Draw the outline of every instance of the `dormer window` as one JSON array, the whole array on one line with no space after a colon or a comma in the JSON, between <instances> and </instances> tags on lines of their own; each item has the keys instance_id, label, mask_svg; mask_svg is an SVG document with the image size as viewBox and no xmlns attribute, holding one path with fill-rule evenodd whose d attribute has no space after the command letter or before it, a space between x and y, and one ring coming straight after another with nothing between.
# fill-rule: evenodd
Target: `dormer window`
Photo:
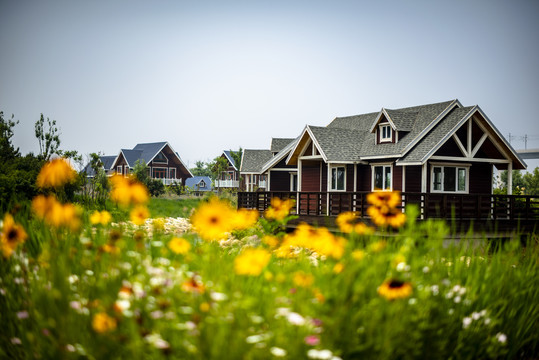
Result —
<instances>
[{"instance_id":1,"label":"dormer window","mask_svg":"<svg viewBox=\"0 0 539 360\"><path fill-rule=\"evenodd\" d=\"M168 158L163 154L165 153L161 152L160 153L156 155L153 161L157 163L168 163Z\"/></svg>"},{"instance_id":2,"label":"dormer window","mask_svg":"<svg viewBox=\"0 0 539 360\"><path fill-rule=\"evenodd\" d=\"M204 181L205 180L201 180L199 183L199 187L201 188L205 188L206 186L206 185Z\"/></svg>"},{"instance_id":3,"label":"dormer window","mask_svg":"<svg viewBox=\"0 0 539 360\"><path fill-rule=\"evenodd\" d=\"M392 140L392 130L390 125L388 124L383 124L385 125L380 125L379 129L380 133L380 142L391 142Z\"/></svg>"}]
</instances>

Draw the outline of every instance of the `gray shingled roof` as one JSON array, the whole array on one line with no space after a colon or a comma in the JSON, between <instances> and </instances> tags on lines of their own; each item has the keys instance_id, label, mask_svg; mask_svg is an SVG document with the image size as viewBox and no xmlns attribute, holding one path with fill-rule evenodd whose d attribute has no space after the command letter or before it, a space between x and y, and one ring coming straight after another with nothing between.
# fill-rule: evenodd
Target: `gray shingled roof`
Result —
<instances>
[{"instance_id":1,"label":"gray shingled roof","mask_svg":"<svg viewBox=\"0 0 539 360\"><path fill-rule=\"evenodd\" d=\"M142 159L142 154L143 154L142 150L121 149L122 152L129 167L134 167L137 160ZM145 164L148 164L148 162L145 158Z\"/></svg>"},{"instance_id":2,"label":"gray shingled roof","mask_svg":"<svg viewBox=\"0 0 539 360\"><path fill-rule=\"evenodd\" d=\"M258 150L244 149L243 152L242 161L240 171L242 173L260 173L264 164L268 161L273 157L271 150Z\"/></svg>"},{"instance_id":3,"label":"gray shingled roof","mask_svg":"<svg viewBox=\"0 0 539 360\"><path fill-rule=\"evenodd\" d=\"M272 151L270 152L278 153L288 145L296 139L293 138L272 138L271 146L270 150Z\"/></svg>"},{"instance_id":4,"label":"gray shingled roof","mask_svg":"<svg viewBox=\"0 0 539 360\"><path fill-rule=\"evenodd\" d=\"M103 164L103 168L106 170L110 170L116 158L115 154L111 156L99 156L100 159ZM83 172L85 172L87 176L91 177L95 176L95 173L93 169L90 165L90 163L88 163L83 170Z\"/></svg>"},{"instance_id":5,"label":"gray shingled roof","mask_svg":"<svg viewBox=\"0 0 539 360\"><path fill-rule=\"evenodd\" d=\"M339 129L351 131L348 133L344 131L325 132L316 127L308 127L317 130L313 132L328 161L357 161L359 157L386 156L393 156L402 154L403 150L451 104L454 100L444 102L393 110L387 108L386 111L399 130L399 141L395 143L389 143L375 144L375 138L376 134L369 132L380 113L371 113L347 117L335 118L325 129Z\"/></svg>"},{"instance_id":6,"label":"gray shingled roof","mask_svg":"<svg viewBox=\"0 0 539 360\"><path fill-rule=\"evenodd\" d=\"M134 147L132 151L140 151L141 153L140 157L139 158L144 160L147 165L167 143L165 142L157 142L155 143L146 143L138 144ZM130 161L129 163L131 167L132 166Z\"/></svg>"},{"instance_id":7,"label":"gray shingled roof","mask_svg":"<svg viewBox=\"0 0 539 360\"><path fill-rule=\"evenodd\" d=\"M417 162L422 161L429 151L431 151L459 122L475 107L471 106L469 107L455 108L441 121L410 151L399 161L406 162Z\"/></svg>"},{"instance_id":8,"label":"gray shingled roof","mask_svg":"<svg viewBox=\"0 0 539 360\"><path fill-rule=\"evenodd\" d=\"M237 165L235 163L234 157L232 155L233 151L227 150L223 151L223 152L225 156L234 168L237 169Z\"/></svg>"}]
</instances>

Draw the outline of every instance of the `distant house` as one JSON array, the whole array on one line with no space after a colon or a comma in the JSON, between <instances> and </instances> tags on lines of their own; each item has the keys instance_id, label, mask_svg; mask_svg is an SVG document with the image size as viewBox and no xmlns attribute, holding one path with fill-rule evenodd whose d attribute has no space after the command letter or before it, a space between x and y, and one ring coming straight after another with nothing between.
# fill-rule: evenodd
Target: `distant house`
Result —
<instances>
[{"instance_id":1,"label":"distant house","mask_svg":"<svg viewBox=\"0 0 539 360\"><path fill-rule=\"evenodd\" d=\"M117 156L113 155L111 156L99 156L99 158L102 164L102 167L105 172L107 176L112 174L113 173L113 169L112 167ZM83 170L83 172L85 172L87 177L91 177L92 179L95 175L95 170L91 167L89 162L89 164L87 164Z\"/></svg>"},{"instance_id":2,"label":"distant house","mask_svg":"<svg viewBox=\"0 0 539 360\"><path fill-rule=\"evenodd\" d=\"M286 160L293 148L297 140L298 139L286 138L272 138L271 150L273 157L264 164L260 171L267 177L266 191L298 191L298 174L297 165L291 165L286 163Z\"/></svg>"},{"instance_id":3,"label":"distant house","mask_svg":"<svg viewBox=\"0 0 539 360\"><path fill-rule=\"evenodd\" d=\"M104 156L100 157L104 165L105 171L109 174L116 173L125 175L131 173L136 165L137 161L142 161L148 166L148 174L151 178L161 180L165 185L169 185L173 183L185 184L185 181L193 176L181 159L177 152L176 153L168 142L156 142L154 143L146 143L138 144L132 149L121 149L117 156ZM93 176L93 171L89 165L86 166L88 176Z\"/></svg>"},{"instance_id":4,"label":"distant house","mask_svg":"<svg viewBox=\"0 0 539 360\"><path fill-rule=\"evenodd\" d=\"M220 189L226 189L228 188L239 189L240 183L239 164L236 163L232 154L235 152L228 150L224 150L220 157L226 159L227 167L221 173L215 181L215 188Z\"/></svg>"},{"instance_id":5,"label":"distant house","mask_svg":"<svg viewBox=\"0 0 539 360\"><path fill-rule=\"evenodd\" d=\"M262 166L273 157L271 150L262 150L244 149L243 151L240 172L242 180L240 186L241 189L249 192L266 189L266 175L262 173Z\"/></svg>"},{"instance_id":6,"label":"distant house","mask_svg":"<svg viewBox=\"0 0 539 360\"><path fill-rule=\"evenodd\" d=\"M199 193L200 192L207 192L212 190L212 182L209 176L195 176L186 180L185 185L191 192Z\"/></svg>"}]
</instances>

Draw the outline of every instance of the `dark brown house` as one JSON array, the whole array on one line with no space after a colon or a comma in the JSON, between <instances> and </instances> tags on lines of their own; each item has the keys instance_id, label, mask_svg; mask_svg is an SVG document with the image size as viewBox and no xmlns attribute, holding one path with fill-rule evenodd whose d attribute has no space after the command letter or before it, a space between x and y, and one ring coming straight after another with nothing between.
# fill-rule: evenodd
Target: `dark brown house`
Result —
<instances>
[{"instance_id":1,"label":"dark brown house","mask_svg":"<svg viewBox=\"0 0 539 360\"><path fill-rule=\"evenodd\" d=\"M396 190L404 192L472 194L492 193L494 166L499 170L509 170L509 180L513 169L525 169L526 165L478 105L465 107L457 100L393 110L383 108L378 112L334 119L327 127L306 126L287 157L285 164L298 166L298 192L335 192L388 191Z\"/></svg>"},{"instance_id":2,"label":"dark brown house","mask_svg":"<svg viewBox=\"0 0 539 360\"><path fill-rule=\"evenodd\" d=\"M148 171L151 178L162 180L165 185L169 185L173 183L185 184L185 179L194 177L181 159L177 152L174 151L168 142L158 142L154 143L148 143L138 144L132 149L121 149L111 167L113 171L119 174L128 174L132 172L137 161L143 161L148 167Z\"/></svg>"}]
</instances>

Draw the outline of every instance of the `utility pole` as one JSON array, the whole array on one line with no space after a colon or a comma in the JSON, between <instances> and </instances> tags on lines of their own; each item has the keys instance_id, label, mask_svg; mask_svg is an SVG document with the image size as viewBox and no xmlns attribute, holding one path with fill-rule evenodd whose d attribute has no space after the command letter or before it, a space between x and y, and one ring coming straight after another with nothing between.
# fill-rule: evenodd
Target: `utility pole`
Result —
<instances>
[{"instance_id":1,"label":"utility pole","mask_svg":"<svg viewBox=\"0 0 539 360\"><path fill-rule=\"evenodd\" d=\"M510 145L512 141L512 139L511 132L510 134L509 132L508 138Z\"/></svg>"},{"instance_id":2,"label":"utility pole","mask_svg":"<svg viewBox=\"0 0 539 360\"><path fill-rule=\"evenodd\" d=\"M527 133L524 137L525 146L525 150L527 150L527 137L528 139Z\"/></svg>"}]
</instances>

